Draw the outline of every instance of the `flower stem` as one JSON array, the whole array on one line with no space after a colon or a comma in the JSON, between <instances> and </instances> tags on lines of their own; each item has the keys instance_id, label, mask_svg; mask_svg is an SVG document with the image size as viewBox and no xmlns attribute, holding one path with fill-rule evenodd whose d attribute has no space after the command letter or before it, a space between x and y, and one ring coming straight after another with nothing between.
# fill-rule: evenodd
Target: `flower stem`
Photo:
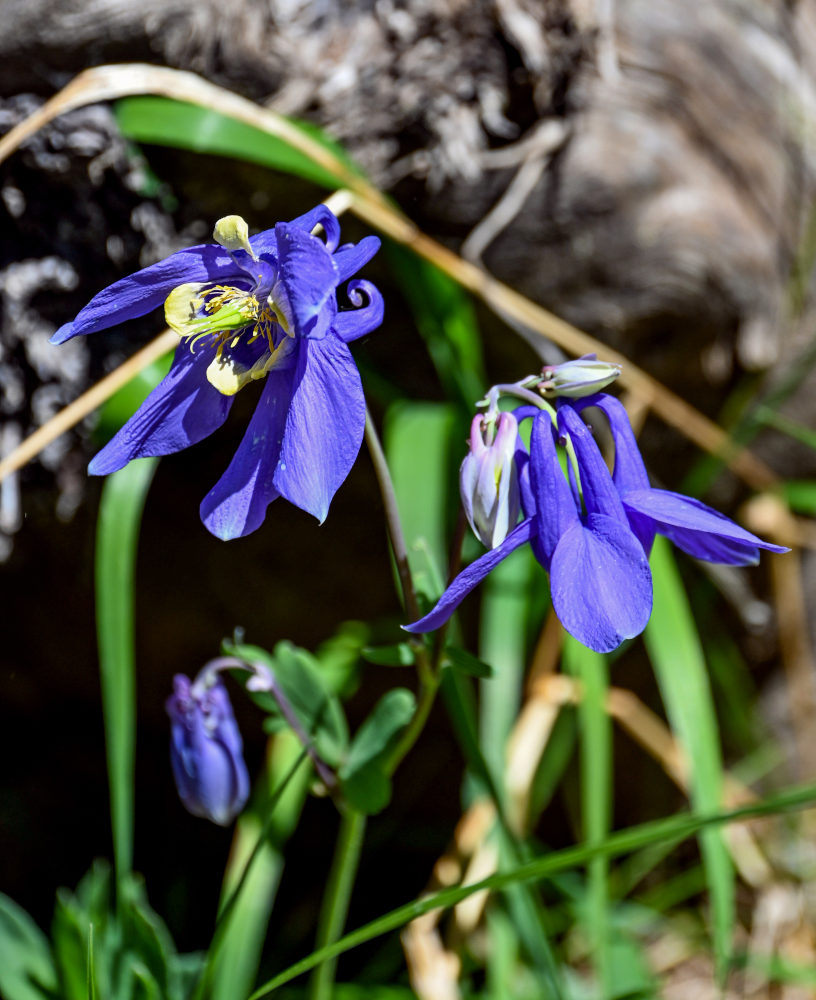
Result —
<instances>
[{"instance_id":1,"label":"flower stem","mask_svg":"<svg viewBox=\"0 0 816 1000\"><path fill-rule=\"evenodd\" d=\"M359 862L364 835L366 819L363 813L347 808L341 811L341 821L329 878L321 909L316 942L316 951L335 942L340 938L345 925L350 899ZM309 989L309 1000L332 1000L336 959L332 958L319 965L311 977Z\"/></svg>"},{"instance_id":2,"label":"flower stem","mask_svg":"<svg viewBox=\"0 0 816 1000\"><path fill-rule=\"evenodd\" d=\"M400 581L404 604L412 622L420 617L412 579L405 540L399 513L395 490L383 449L370 413L366 408L365 436L384 504L387 527Z\"/></svg>"}]
</instances>

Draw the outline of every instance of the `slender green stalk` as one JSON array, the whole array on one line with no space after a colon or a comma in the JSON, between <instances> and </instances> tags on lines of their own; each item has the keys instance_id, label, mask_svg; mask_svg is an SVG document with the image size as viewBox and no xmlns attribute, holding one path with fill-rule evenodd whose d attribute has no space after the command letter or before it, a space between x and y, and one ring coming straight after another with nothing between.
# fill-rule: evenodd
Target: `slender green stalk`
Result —
<instances>
[{"instance_id":1,"label":"slender green stalk","mask_svg":"<svg viewBox=\"0 0 816 1000\"><path fill-rule=\"evenodd\" d=\"M365 436L384 504L387 527L400 581L405 607L413 622L420 617L416 595L413 585L405 540L394 486L380 439L368 409L366 410Z\"/></svg>"},{"instance_id":2,"label":"slender green stalk","mask_svg":"<svg viewBox=\"0 0 816 1000\"><path fill-rule=\"evenodd\" d=\"M359 862L365 829L366 819L362 813L351 809L341 811L340 827L327 888L322 903L316 945L318 950L335 944L341 936L346 921L350 899ZM331 1000L336 966L336 958L329 958L317 967L311 979L309 991L309 1000Z\"/></svg>"},{"instance_id":3,"label":"slender green stalk","mask_svg":"<svg viewBox=\"0 0 816 1000\"><path fill-rule=\"evenodd\" d=\"M95 574L97 632L109 784L114 858L118 902L122 897L122 887L132 868L134 811L136 700L134 638L134 578L140 523L145 497L157 465L158 459L145 459L128 465L108 478L103 489L98 516Z\"/></svg>"}]
</instances>

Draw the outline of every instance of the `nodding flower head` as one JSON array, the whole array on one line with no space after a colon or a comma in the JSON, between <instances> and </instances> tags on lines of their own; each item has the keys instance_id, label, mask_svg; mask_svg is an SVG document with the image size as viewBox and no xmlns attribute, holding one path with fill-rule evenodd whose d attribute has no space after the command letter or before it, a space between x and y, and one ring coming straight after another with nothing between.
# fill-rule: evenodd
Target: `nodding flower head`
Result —
<instances>
[{"instance_id":1,"label":"nodding flower head","mask_svg":"<svg viewBox=\"0 0 816 1000\"><path fill-rule=\"evenodd\" d=\"M225 686L213 672L202 672L194 683L185 675L175 675L173 693L166 702L166 709L171 720L171 765L179 796L187 811L222 826L229 825L245 805L249 791L249 779L242 751L242 741Z\"/></svg>"},{"instance_id":2,"label":"nodding flower head","mask_svg":"<svg viewBox=\"0 0 816 1000\"><path fill-rule=\"evenodd\" d=\"M520 508L519 477L516 462L516 453L518 446L518 423L511 412L498 414L476 415L472 422L469 443L470 450L460 467L460 491L465 513L472 529L485 546L492 549L501 543L517 522Z\"/></svg>"}]
</instances>

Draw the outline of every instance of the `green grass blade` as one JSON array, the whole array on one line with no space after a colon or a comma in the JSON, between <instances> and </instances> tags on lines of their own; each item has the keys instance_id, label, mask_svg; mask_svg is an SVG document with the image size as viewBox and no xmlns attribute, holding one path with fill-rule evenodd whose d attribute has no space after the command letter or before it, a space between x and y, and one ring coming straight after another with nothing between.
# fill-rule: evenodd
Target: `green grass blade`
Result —
<instances>
[{"instance_id":1,"label":"green grass blade","mask_svg":"<svg viewBox=\"0 0 816 1000\"><path fill-rule=\"evenodd\" d=\"M116 102L115 111L118 125L123 134L134 141L224 156L256 163L284 173L296 175L329 189L345 185L345 179L316 164L307 156L278 137L217 112L189 103L156 96L136 96L124 98ZM314 126L289 120L292 125L331 151L353 172L359 172L342 148Z\"/></svg>"},{"instance_id":2,"label":"green grass blade","mask_svg":"<svg viewBox=\"0 0 816 1000\"><path fill-rule=\"evenodd\" d=\"M583 694L578 709L580 736L581 807L584 840L591 845L602 843L608 838L611 825L613 773L612 764L612 727L606 704L608 684L608 666L604 657L588 649L567 634L564 649L564 665L568 673L580 680ZM613 991L610 976L609 898L609 859L601 855L593 859L588 866L588 884L585 908L588 935L598 979L600 997L609 997Z\"/></svg>"},{"instance_id":3,"label":"green grass blade","mask_svg":"<svg viewBox=\"0 0 816 1000\"><path fill-rule=\"evenodd\" d=\"M479 735L480 747L492 775L500 797L504 802L505 747L520 707L521 688L526 658L525 640L531 575L536 564L531 549L526 546L513 553L495 568L483 585L479 647L479 658L493 668L493 676L480 681Z\"/></svg>"},{"instance_id":4,"label":"green grass blade","mask_svg":"<svg viewBox=\"0 0 816 1000\"><path fill-rule=\"evenodd\" d=\"M388 408L384 424L384 446L396 493L414 584L417 590L434 599L442 592L447 572L446 515L451 466L450 443L455 421L455 411L448 404L404 402L399 401Z\"/></svg>"},{"instance_id":5,"label":"green grass blade","mask_svg":"<svg viewBox=\"0 0 816 1000\"><path fill-rule=\"evenodd\" d=\"M255 991L248 1000L260 1000L276 989L324 961L398 928L434 909L452 907L475 892L501 890L510 885L538 880L566 870L583 866L596 857L619 857L660 841L675 839L679 842L708 828L728 823L816 805L816 784L793 788L763 801L733 809L703 815L687 813L646 823L617 832L596 845L584 844L560 850L466 886L457 886L412 901L346 935L333 945L315 952L284 970Z\"/></svg>"},{"instance_id":6,"label":"green grass blade","mask_svg":"<svg viewBox=\"0 0 816 1000\"><path fill-rule=\"evenodd\" d=\"M712 812L723 804L723 771L716 716L701 644L669 543L659 536L654 545L651 560L654 584L654 607L645 635L646 646L657 678L672 730L686 754L690 770L690 798L697 812ZM735 877L732 863L720 830L708 829L701 833L700 844L711 902L715 958L719 976L725 976L732 946L735 921Z\"/></svg>"},{"instance_id":7,"label":"green grass blade","mask_svg":"<svg viewBox=\"0 0 816 1000\"><path fill-rule=\"evenodd\" d=\"M97 996L96 983L96 978L94 954L94 932L93 923L89 924L86 971L87 983L87 996L88 1000L96 1000Z\"/></svg>"},{"instance_id":8,"label":"green grass blade","mask_svg":"<svg viewBox=\"0 0 816 1000\"><path fill-rule=\"evenodd\" d=\"M291 771L303 752L298 740L291 732L281 732L274 737L268 764L268 797L245 812L238 821L238 839L223 889L223 904L230 903L227 928L218 935L220 943L212 960L213 974L212 1000L235 1000L246 996L255 982L268 923L284 864L283 846L297 826L307 795L311 772L305 764L293 775ZM231 899L265 824L268 831L268 840L257 853L236 897ZM275 802L271 820L265 806L271 798ZM281 783L288 779L285 789L280 791Z\"/></svg>"},{"instance_id":9,"label":"green grass blade","mask_svg":"<svg viewBox=\"0 0 816 1000\"><path fill-rule=\"evenodd\" d=\"M480 333L473 304L468 295L453 279L406 248L389 242L386 246L393 271L413 312L417 328L425 343L447 397L456 402L466 415L472 413L474 403L483 396L487 386Z\"/></svg>"},{"instance_id":10,"label":"green grass blade","mask_svg":"<svg viewBox=\"0 0 816 1000\"><path fill-rule=\"evenodd\" d=\"M134 580L140 521L146 495L157 465L158 459L135 460L106 479L102 494L98 516L95 572L97 629L111 808L112 831L117 887L121 888L132 867L133 838L135 727Z\"/></svg>"}]
</instances>

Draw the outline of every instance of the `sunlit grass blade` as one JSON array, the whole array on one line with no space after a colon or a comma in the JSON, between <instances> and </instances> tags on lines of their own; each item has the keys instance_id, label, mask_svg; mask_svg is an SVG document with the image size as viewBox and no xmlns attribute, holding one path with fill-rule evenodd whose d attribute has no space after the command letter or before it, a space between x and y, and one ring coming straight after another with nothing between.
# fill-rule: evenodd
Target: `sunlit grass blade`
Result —
<instances>
[{"instance_id":1,"label":"sunlit grass blade","mask_svg":"<svg viewBox=\"0 0 816 1000\"><path fill-rule=\"evenodd\" d=\"M475 709L468 680L453 669L447 668L442 671L441 690L457 736L470 770L482 795L491 799L496 809L501 862L514 867L527 856L525 845L519 842L510 829L505 816L499 781L502 775L495 776L480 747L477 734ZM547 924L540 901L528 886L509 884L505 889L508 909L520 940L531 959L545 995L557 998L561 996L558 968L549 939Z\"/></svg>"},{"instance_id":2,"label":"sunlit grass blade","mask_svg":"<svg viewBox=\"0 0 816 1000\"><path fill-rule=\"evenodd\" d=\"M222 914L227 904L230 909L226 929L218 931L214 958L212 958L212 1000L234 1000L247 995L255 982L268 923L284 864L283 846L297 826L306 798L311 772L308 766L302 766L292 774L297 761L302 759L302 748L292 732L280 732L273 737L267 767L267 793L239 818L237 841L223 887ZM249 870L244 870L264 828L268 839L257 853ZM239 883L243 883L236 896L232 896Z\"/></svg>"},{"instance_id":3,"label":"sunlit grass blade","mask_svg":"<svg viewBox=\"0 0 816 1000\"><path fill-rule=\"evenodd\" d=\"M504 777L506 744L519 710L522 681L526 658L525 640L531 575L536 564L531 549L527 545L515 552L496 567L483 583L479 643L479 658L492 667L493 675L480 681L479 740L482 753L493 776L500 797L504 800Z\"/></svg>"},{"instance_id":4,"label":"sunlit grass blade","mask_svg":"<svg viewBox=\"0 0 816 1000\"><path fill-rule=\"evenodd\" d=\"M689 608L688 601L668 542L658 536L653 549L651 561L654 584L654 609L645 633L645 642L656 675L671 727L685 754L689 770L690 799L698 812L711 812L723 804L723 771L716 715L699 636ZM735 922L735 873L720 830L708 829L701 833L700 842L710 899L716 964L719 976L723 977L727 972Z\"/></svg>"},{"instance_id":5,"label":"sunlit grass blade","mask_svg":"<svg viewBox=\"0 0 816 1000\"><path fill-rule=\"evenodd\" d=\"M110 795L114 855L117 886L119 891L132 866L133 843L135 759L135 722L134 581L140 522L146 495L159 459L142 459L131 463L107 478L102 493L98 517L95 570L97 627L101 683Z\"/></svg>"},{"instance_id":6,"label":"sunlit grass blade","mask_svg":"<svg viewBox=\"0 0 816 1000\"><path fill-rule=\"evenodd\" d=\"M94 928L92 922L89 926L88 935L87 960L86 972L87 982L87 1000L96 1000L97 995L96 984L96 976L94 954Z\"/></svg>"},{"instance_id":7,"label":"sunlit grass blade","mask_svg":"<svg viewBox=\"0 0 816 1000\"><path fill-rule=\"evenodd\" d=\"M401 246L389 243L387 249L394 273L413 311L417 327L425 342L445 393L467 413L472 411L474 403L483 396L487 388L481 338L474 307L467 293L449 276Z\"/></svg>"},{"instance_id":8,"label":"sunlit grass blade","mask_svg":"<svg viewBox=\"0 0 816 1000\"><path fill-rule=\"evenodd\" d=\"M501 890L510 885L539 880L566 870L583 866L596 857L612 858L628 854L654 843L667 840L682 841L709 827L810 806L816 805L816 785L811 784L788 790L765 800L734 809L701 815L689 813L650 822L616 832L602 842L594 845L583 844L557 851L466 886L458 886L416 899L394 910L346 935L333 945L315 952L284 970L257 989L248 1000L258 1000L329 958L339 955L375 938L398 928L432 910L451 907L476 892Z\"/></svg>"},{"instance_id":9,"label":"sunlit grass blade","mask_svg":"<svg viewBox=\"0 0 816 1000\"><path fill-rule=\"evenodd\" d=\"M443 590L447 571L446 517L449 482L451 478L450 442L454 427L454 409L447 404L399 402L388 408L384 425L384 446L396 493L415 588L434 600Z\"/></svg>"},{"instance_id":10,"label":"sunlit grass blade","mask_svg":"<svg viewBox=\"0 0 816 1000\"><path fill-rule=\"evenodd\" d=\"M135 141L225 156L256 163L286 173L302 177L327 188L342 186L345 179L332 173L280 138L220 113L189 103L156 96L136 96L120 99L116 104L116 118L122 133ZM329 149L352 171L357 169L342 148L315 126L290 120L291 125Z\"/></svg>"},{"instance_id":11,"label":"sunlit grass blade","mask_svg":"<svg viewBox=\"0 0 816 1000\"><path fill-rule=\"evenodd\" d=\"M580 742L581 806L583 835L587 844L602 843L609 835L611 823L613 774L612 761L612 725L606 706L608 683L608 665L604 657L586 648L568 635L564 645L564 665L568 673L580 680L583 695L579 704ZM609 916L609 859L599 855L590 862L587 873L587 898L584 906L589 941L598 978L599 997L611 996Z\"/></svg>"}]
</instances>

